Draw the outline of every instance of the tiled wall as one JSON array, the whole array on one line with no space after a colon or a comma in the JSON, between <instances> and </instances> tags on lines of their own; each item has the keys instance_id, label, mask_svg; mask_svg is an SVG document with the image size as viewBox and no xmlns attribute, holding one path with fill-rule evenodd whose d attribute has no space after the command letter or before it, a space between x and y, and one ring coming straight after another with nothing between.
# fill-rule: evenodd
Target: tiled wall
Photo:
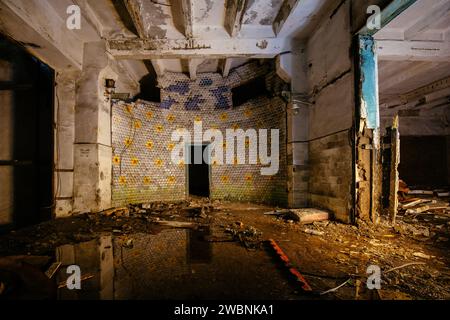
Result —
<instances>
[{"instance_id":1,"label":"tiled wall","mask_svg":"<svg viewBox=\"0 0 450 320\"><path fill-rule=\"evenodd\" d=\"M233 107L232 102L231 89L255 77L268 72L267 66L251 64L236 70L226 80L220 74L201 74L196 81L192 81L185 75L168 73L158 81L161 89L161 103L152 103L141 101L134 103L114 102L112 124L113 132L113 205L117 206L132 203L181 200L187 197L186 174L186 163L171 163L171 153L176 143L171 141L172 132L181 129L186 129L193 134L194 123L202 121L203 129L220 129L225 136L225 129L280 129L280 169L278 174L273 176L263 176L260 172L263 165L222 165L211 163L211 198L241 201L254 201L284 205L287 201L286 136L286 104L281 98L264 96L252 100L241 106Z\"/></svg>"}]
</instances>

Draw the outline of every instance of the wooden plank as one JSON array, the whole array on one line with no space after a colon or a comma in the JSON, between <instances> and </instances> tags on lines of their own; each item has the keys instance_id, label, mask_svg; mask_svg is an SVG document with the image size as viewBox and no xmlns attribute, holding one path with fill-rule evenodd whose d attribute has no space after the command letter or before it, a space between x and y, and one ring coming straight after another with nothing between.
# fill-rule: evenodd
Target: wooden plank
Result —
<instances>
[{"instance_id":1,"label":"wooden plank","mask_svg":"<svg viewBox=\"0 0 450 320\"><path fill-rule=\"evenodd\" d=\"M391 137L391 163L390 184L389 207L389 213L391 222L395 224L398 210L399 202L398 196L399 184L399 176L398 167L400 163L400 137L398 128L399 126L399 119L397 115L393 122Z\"/></svg>"}]
</instances>

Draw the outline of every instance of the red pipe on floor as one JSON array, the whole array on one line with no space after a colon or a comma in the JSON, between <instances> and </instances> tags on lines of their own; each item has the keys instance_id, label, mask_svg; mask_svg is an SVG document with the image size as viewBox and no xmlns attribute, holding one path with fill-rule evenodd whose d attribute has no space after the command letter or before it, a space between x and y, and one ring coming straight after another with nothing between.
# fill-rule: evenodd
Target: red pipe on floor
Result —
<instances>
[{"instance_id":1,"label":"red pipe on floor","mask_svg":"<svg viewBox=\"0 0 450 320\"><path fill-rule=\"evenodd\" d=\"M305 291L310 292L312 292L312 289L306 280L302 275L291 263L288 257L279 246L274 239L270 239L269 242L277 254L284 263L285 267L287 267L292 275L295 276L296 280L301 284L301 288Z\"/></svg>"}]
</instances>

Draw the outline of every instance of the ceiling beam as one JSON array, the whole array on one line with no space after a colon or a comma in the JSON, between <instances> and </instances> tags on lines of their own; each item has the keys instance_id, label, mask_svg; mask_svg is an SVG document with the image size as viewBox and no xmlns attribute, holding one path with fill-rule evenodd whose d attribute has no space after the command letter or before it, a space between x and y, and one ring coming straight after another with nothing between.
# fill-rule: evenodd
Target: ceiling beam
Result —
<instances>
[{"instance_id":1,"label":"ceiling beam","mask_svg":"<svg viewBox=\"0 0 450 320\"><path fill-rule=\"evenodd\" d=\"M164 40L146 40L142 39L122 40L111 40L107 41L108 52L117 59L137 59L141 60L162 59L175 59L179 58L184 59L199 58L217 59L234 57L253 58L273 58L279 54L291 50L291 43L288 39L278 38L269 38L265 39L239 39L217 40L196 40L192 39L188 40L172 40L168 39Z\"/></svg>"},{"instance_id":2,"label":"ceiling beam","mask_svg":"<svg viewBox=\"0 0 450 320\"><path fill-rule=\"evenodd\" d=\"M222 74L224 78L228 77L230 72L233 61L233 59L232 58L229 58L221 60L220 65L221 63L221 68Z\"/></svg>"},{"instance_id":3,"label":"ceiling beam","mask_svg":"<svg viewBox=\"0 0 450 320\"><path fill-rule=\"evenodd\" d=\"M172 0L171 2L172 6L175 6L178 10L176 11L181 13L181 18L184 30L184 34L186 38L190 39L194 37L194 32L193 28L194 18L193 13L192 0Z\"/></svg>"},{"instance_id":4,"label":"ceiling beam","mask_svg":"<svg viewBox=\"0 0 450 320\"><path fill-rule=\"evenodd\" d=\"M280 33L286 21L294 10L295 10L300 1L301 0L285 0L282 5L278 14L274 21L273 26L273 28L275 35L281 34Z\"/></svg>"},{"instance_id":5,"label":"ceiling beam","mask_svg":"<svg viewBox=\"0 0 450 320\"><path fill-rule=\"evenodd\" d=\"M163 61L162 61L159 59L152 59L151 62L154 69L157 75L157 76L161 77L164 75L165 71L165 67Z\"/></svg>"},{"instance_id":6,"label":"ceiling beam","mask_svg":"<svg viewBox=\"0 0 450 320\"><path fill-rule=\"evenodd\" d=\"M241 29L243 17L246 8L247 0L236 1L228 0L226 2L226 8L225 27L227 31L231 37L236 37Z\"/></svg>"},{"instance_id":7,"label":"ceiling beam","mask_svg":"<svg viewBox=\"0 0 450 320\"><path fill-rule=\"evenodd\" d=\"M416 41L406 41L384 40L377 40L376 44L378 60L410 61L450 61L450 42L438 42Z\"/></svg>"},{"instance_id":8,"label":"ceiling beam","mask_svg":"<svg viewBox=\"0 0 450 320\"><path fill-rule=\"evenodd\" d=\"M136 0L124 0L125 5L132 19L132 20L140 38L146 38L146 34L145 31L141 17L140 9L139 5Z\"/></svg>"},{"instance_id":9,"label":"ceiling beam","mask_svg":"<svg viewBox=\"0 0 450 320\"><path fill-rule=\"evenodd\" d=\"M418 34L426 30L429 26L442 18L446 17L449 13L450 9L450 1L445 0L433 7L433 9L428 13L419 13L419 17L421 17L416 23L407 29L404 33L404 37L406 40L410 40L414 38Z\"/></svg>"},{"instance_id":10,"label":"ceiling beam","mask_svg":"<svg viewBox=\"0 0 450 320\"><path fill-rule=\"evenodd\" d=\"M192 80L196 80L197 78L197 72L198 66L205 60L201 59L189 59L188 62L188 68L191 81Z\"/></svg>"}]
</instances>

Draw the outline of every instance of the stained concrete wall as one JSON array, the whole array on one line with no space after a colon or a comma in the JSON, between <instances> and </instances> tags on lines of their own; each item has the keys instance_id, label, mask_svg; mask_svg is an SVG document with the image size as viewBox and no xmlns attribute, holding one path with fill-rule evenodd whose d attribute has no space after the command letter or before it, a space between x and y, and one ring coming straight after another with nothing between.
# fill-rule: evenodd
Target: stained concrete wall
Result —
<instances>
[{"instance_id":1,"label":"stained concrete wall","mask_svg":"<svg viewBox=\"0 0 450 320\"><path fill-rule=\"evenodd\" d=\"M107 54L104 42L85 43L83 66L77 88L76 97L75 120L74 169L74 211L78 212L103 210L111 207L111 186L112 176L111 172L112 162L111 129L111 98L105 87L106 79L115 80L121 90L126 90L137 92L138 84L124 79L120 73L120 68L115 61L111 61Z\"/></svg>"},{"instance_id":2,"label":"stained concrete wall","mask_svg":"<svg viewBox=\"0 0 450 320\"><path fill-rule=\"evenodd\" d=\"M350 1L345 1L332 15L328 15L306 45L307 71L310 95L314 105L309 108L309 165L310 169L309 192L309 205L330 210L338 220L349 222L351 205L352 167L352 148L349 138L349 131L353 124L353 118L355 105L354 94L354 79L352 70L351 41Z\"/></svg>"},{"instance_id":3,"label":"stained concrete wall","mask_svg":"<svg viewBox=\"0 0 450 320\"><path fill-rule=\"evenodd\" d=\"M73 209L73 200L74 156L75 126L76 88L77 80L79 76L79 72L75 71L57 73L55 81L56 82L55 95L55 121L56 125L55 130L55 159L54 186L56 197L55 217L63 217L69 215Z\"/></svg>"},{"instance_id":4,"label":"stained concrete wall","mask_svg":"<svg viewBox=\"0 0 450 320\"><path fill-rule=\"evenodd\" d=\"M307 193L304 188L293 189L292 198L303 199L292 202L298 205L304 204L304 196L307 195L306 205L327 209L332 212L339 221L352 222L354 216L367 216L370 208L354 207L353 187L358 186L361 195L365 189L370 199L370 188L362 189L362 185L369 184L371 178L366 173L364 168L357 169L353 162L353 153L356 147L353 142L352 130L354 126L357 107L355 80L356 69L354 65L356 51L353 48L354 34L364 26L368 18L367 9L369 5L379 5L382 9L392 1L386 0L377 0L370 3L356 0L339 1L324 15L320 24L306 41L294 40L293 47L293 61L292 92L308 98L312 105L302 105L296 118L292 118L291 128L308 128L307 134L289 132L299 143L292 143L293 149L297 148L297 152L293 151L293 164L298 163L302 164L300 172L292 174L290 180L291 185L307 180ZM360 160L370 166L370 158ZM358 140L359 145L364 140Z\"/></svg>"}]
</instances>

